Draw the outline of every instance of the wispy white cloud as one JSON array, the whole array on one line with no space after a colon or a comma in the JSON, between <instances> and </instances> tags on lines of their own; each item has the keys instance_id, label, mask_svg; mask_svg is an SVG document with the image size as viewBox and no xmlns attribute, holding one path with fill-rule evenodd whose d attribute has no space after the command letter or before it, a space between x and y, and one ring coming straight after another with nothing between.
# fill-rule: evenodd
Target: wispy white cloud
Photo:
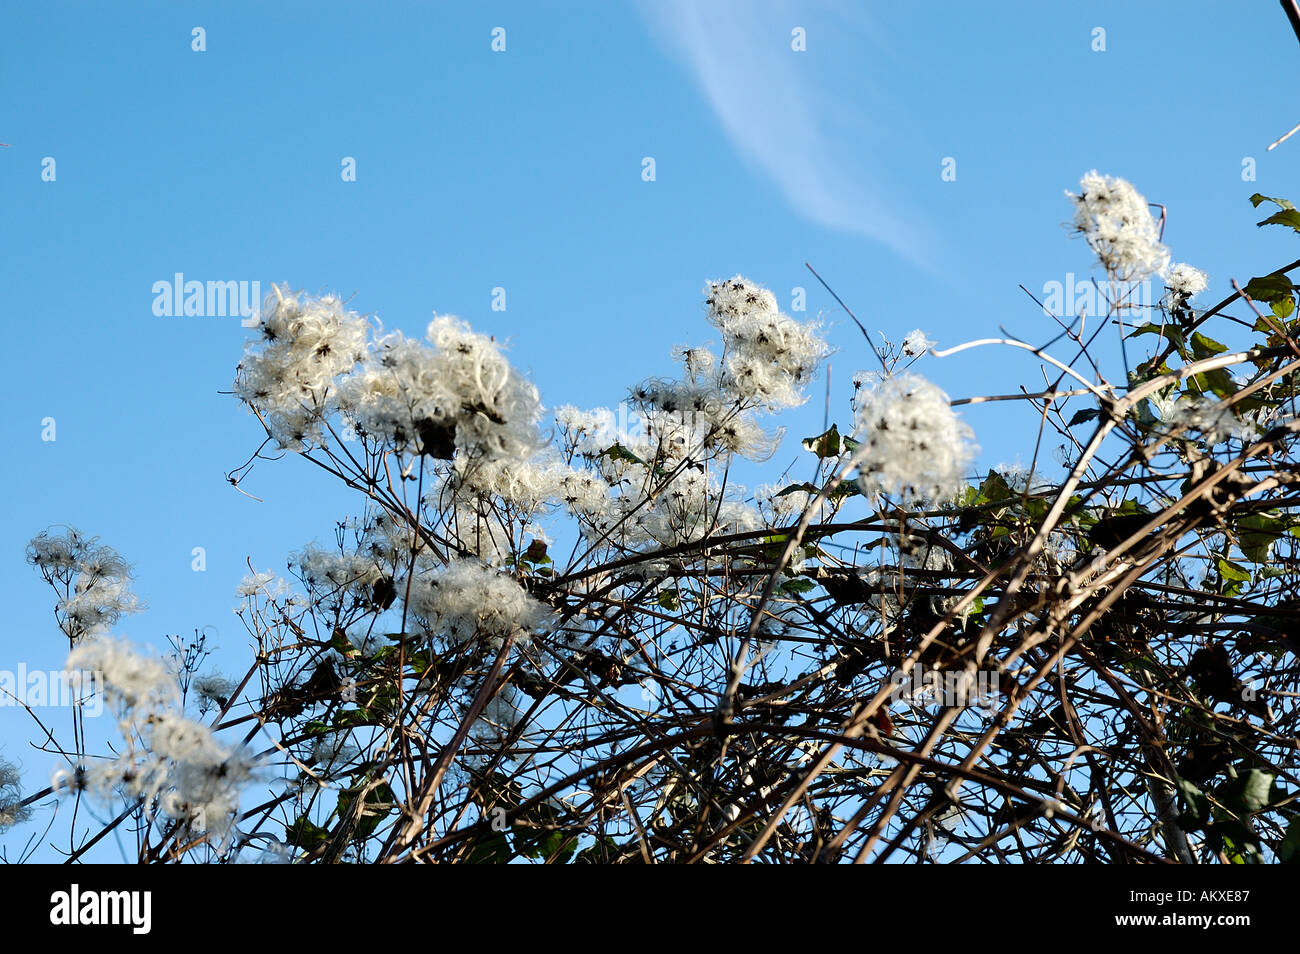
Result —
<instances>
[{"instance_id":1,"label":"wispy white cloud","mask_svg":"<svg viewBox=\"0 0 1300 954\"><path fill-rule=\"evenodd\" d=\"M814 11L806 2L796 7L785 0L644 0L639 8L657 40L680 59L691 72L733 146L750 166L771 179L798 213L823 226L873 238L915 262L922 257L926 231L895 209L897 189L880 162L889 137L872 124L873 94L861 75L851 77L849 94L813 52L799 53L791 49L791 29L804 26L810 47L835 35L837 48L845 48L843 30L857 33L865 47L875 46L870 27L853 7L830 4ZM869 49L859 47L860 55L851 65L856 72L873 58Z\"/></svg>"}]
</instances>

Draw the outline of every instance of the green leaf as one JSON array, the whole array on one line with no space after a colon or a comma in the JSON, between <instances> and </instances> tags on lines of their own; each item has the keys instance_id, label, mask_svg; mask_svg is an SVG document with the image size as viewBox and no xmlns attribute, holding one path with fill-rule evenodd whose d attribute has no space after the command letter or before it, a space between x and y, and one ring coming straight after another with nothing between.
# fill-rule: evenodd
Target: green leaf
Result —
<instances>
[{"instance_id":1,"label":"green leaf","mask_svg":"<svg viewBox=\"0 0 1300 954\"><path fill-rule=\"evenodd\" d=\"M784 552L788 534L779 533L766 536L763 540L763 545L762 552L765 559L772 562L779 560Z\"/></svg>"},{"instance_id":2,"label":"green leaf","mask_svg":"<svg viewBox=\"0 0 1300 954\"><path fill-rule=\"evenodd\" d=\"M489 774L474 773L476 784L472 792L473 800L484 809L485 816L491 809L497 808L514 809L523 802L523 790L519 783L501 772L493 772Z\"/></svg>"},{"instance_id":3,"label":"green leaf","mask_svg":"<svg viewBox=\"0 0 1300 954\"><path fill-rule=\"evenodd\" d=\"M657 598L658 605L665 609L672 610L678 609L680 605L680 601L677 589L671 589L660 593Z\"/></svg>"},{"instance_id":4,"label":"green leaf","mask_svg":"<svg viewBox=\"0 0 1300 954\"><path fill-rule=\"evenodd\" d=\"M989 503L1013 499L1017 496L1011 489L1002 475L995 470L990 470L987 477L980 486L979 491L978 503Z\"/></svg>"},{"instance_id":5,"label":"green leaf","mask_svg":"<svg viewBox=\"0 0 1300 954\"><path fill-rule=\"evenodd\" d=\"M792 484L784 488L774 495L778 497L792 494L798 492L803 492L814 495L818 493L819 489L814 484L805 481L800 483Z\"/></svg>"},{"instance_id":6,"label":"green leaf","mask_svg":"<svg viewBox=\"0 0 1300 954\"><path fill-rule=\"evenodd\" d=\"M357 708L339 709L334 718L334 729L340 729L358 727L376 724L375 719L364 710Z\"/></svg>"},{"instance_id":7,"label":"green leaf","mask_svg":"<svg viewBox=\"0 0 1300 954\"><path fill-rule=\"evenodd\" d=\"M536 839L531 849L524 854L529 857L541 859L546 859L556 856L559 863L565 863L570 856L576 851L576 844L562 831L555 830L547 832ZM567 840L569 843L567 848L563 848Z\"/></svg>"},{"instance_id":8,"label":"green leaf","mask_svg":"<svg viewBox=\"0 0 1300 954\"><path fill-rule=\"evenodd\" d=\"M1265 563L1269 561L1272 549L1278 539L1291 528L1288 521L1263 513L1246 514L1238 518L1235 525L1239 544L1245 557L1254 563Z\"/></svg>"},{"instance_id":9,"label":"green leaf","mask_svg":"<svg viewBox=\"0 0 1300 954\"><path fill-rule=\"evenodd\" d=\"M328 839L329 835L328 830L313 823L305 815L300 817L286 828L286 837L289 842L301 848L310 849L323 845Z\"/></svg>"},{"instance_id":10,"label":"green leaf","mask_svg":"<svg viewBox=\"0 0 1300 954\"><path fill-rule=\"evenodd\" d=\"M565 863L576 851L577 843L562 826L563 820L560 813L553 805L541 802L517 819L512 831L515 849L526 857L537 859L548 859L554 857L558 863Z\"/></svg>"},{"instance_id":11,"label":"green leaf","mask_svg":"<svg viewBox=\"0 0 1300 954\"><path fill-rule=\"evenodd\" d=\"M836 425L832 424L830 428L822 434L804 439L802 443L805 449L822 459L839 457L841 450L841 438Z\"/></svg>"},{"instance_id":12,"label":"green leaf","mask_svg":"<svg viewBox=\"0 0 1300 954\"><path fill-rule=\"evenodd\" d=\"M1291 228L1300 234L1300 211L1293 210L1283 210L1273 214L1257 224L1258 226L1273 225L1283 225Z\"/></svg>"},{"instance_id":13,"label":"green leaf","mask_svg":"<svg viewBox=\"0 0 1300 954\"><path fill-rule=\"evenodd\" d=\"M822 489L809 482L800 482L786 487L773 496L779 497L799 492L803 492L813 496L817 495ZM860 490L855 480L848 480L840 483L828 496L831 500L860 494ZM841 440L845 448L851 450L859 444L844 436Z\"/></svg>"},{"instance_id":14,"label":"green leaf","mask_svg":"<svg viewBox=\"0 0 1300 954\"><path fill-rule=\"evenodd\" d=\"M1206 827L1207 843L1212 850L1224 852L1231 864L1257 864L1263 861L1257 836L1239 820L1231 819L1212 824Z\"/></svg>"},{"instance_id":15,"label":"green leaf","mask_svg":"<svg viewBox=\"0 0 1300 954\"><path fill-rule=\"evenodd\" d=\"M804 578L797 578L784 581L778 589L781 593L791 594L800 594L808 592L816 588L815 582Z\"/></svg>"},{"instance_id":16,"label":"green leaf","mask_svg":"<svg viewBox=\"0 0 1300 954\"><path fill-rule=\"evenodd\" d=\"M1198 332L1194 332L1191 339L1192 351L1197 359L1207 358L1227 351L1227 346Z\"/></svg>"},{"instance_id":17,"label":"green leaf","mask_svg":"<svg viewBox=\"0 0 1300 954\"><path fill-rule=\"evenodd\" d=\"M623 853L621 847L612 839L602 834L597 834L595 843L577 853L574 863L585 864L597 864L602 863L606 856L618 857ZM640 853L636 852L635 857L640 858Z\"/></svg>"},{"instance_id":18,"label":"green leaf","mask_svg":"<svg viewBox=\"0 0 1300 954\"><path fill-rule=\"evenodd\" d=\"M1216 559L1216 566L1220 575L1225 581L1240 582L1244 583L1250 581L1251 577L1250 573L1235 563L1220 557Z\"/></svg>"},{"instance_id":19,"label":"green leaf","mask_svg":"<svg viewBox=\"0 0 1300 954\"><path fill-rule=\"evenodd\" d=\"M365 794L359 807L352 835L354 839L364 839L373 833L385 816L389 814L396 806L395 794L386 782L382 782ZM358 794L359 787L339 790L337 810L340 818L345 817L350 812Z\"/></svg>"},{"instance_id":20,"label":"green leaf","mask_svg":"<svg viewBox=\"0 0 1300 954\"><path fill-rule=\"evenodd\" d=\"M433 664L434 660L428 650L420 650L408 656L408 664L413 674L418 676L423 674Z\"/></svg>"},{"instance_id":21,"label":"green leaf","mask_svg":"<svg viewBox=\"0 0 1300 954\"><path fill-rule=\"evenodd\" d=\"M471 850L465 860L469 864L504 864L508 862L512 853L510 845L505 833L500 831L492 831L476 839Z\"/></svg>"},{"instance_id":22,"label":"green leaf","mask_svg":"<svg viewBox=\"0 0 1300 954\"><path fill-rule=\"evenodd\" d=\"M601 453L599 456L603 456L615 461L622 460L639 464L645 464L643 460L624 446L619 443L615 443Z\"/></svg>"},{"instance_id":23,"label":"green leaf","mask_svg":"<svg viewBox=\"0 0 1300 954\"><path fill-rule=\"evenodd\" d=\"M1081 410L1074 414L1068 423L1068 427L1073 427L1079 424L1098 419L1102 413L1100 409L1093 408Z\"/></svg>"},{"instance_id":24,"label":"green leaf","mask_svg":"<svg viewBox=\"0 0 1300 954\"><path fill-rule=\"evenodd\" d=\"M360 651L352 642L344 630L340 628L336 627L329 642L330 647L337 651L346 658L352 658L359 655Z\"/></svg>"},{"instance_id":25,"label":"green leaf","mask_svg":"<svg viewBox=\"0 0 1300 954\"><path fill-rule=\"evenodd\" d=\"M1155 426L1159 421L1152 409L1152 405L1150 399L1142 398L1134 407L1130 413L1131 417L1135 420L1142 426L1148 428Z\"/></svg>"},{"instance_id":26,"label":"green leaf","mask_svg":"<svg viewBox=\"0 0 1300 954\"><path fill-rule=\"evenodd\" d=\"M1209 816L1210 804L1208 799L1195 784L1186 779L1177 778L1177 788L1185 807L1179 819L1180 823L1187 831L1194 831L1203 827Z\"/></svg>"},{"instance_id":27,"label":"green leaf","mask_svg":"<svg viewBox=\"0 0 1300 954\"><path fill-rule=\"evenodd\" d=\"M1234 395L1238 389L1236 383L1228 372L1221 367L1213 370L1194 374L1189 379L1189 386L1185 389L1188 393L1199 394L1212 393L1222 398L1228 398Z\"/></svg>"},{"instance_id":28,"label":"green leaf","mask_svg":"<svg viewBox=\"0 0 1300 954\"><path fill-rule=\"evenodd\" d=\"M1283 209L1292 210L1296 208L1292 202L1284 198L1280 198L1265 196L1259 193L1255 193L1249 198L1254 208L1258 208L1259 205L1266 201L1273 203Z\"/></svg>"},{"instance_id":29,"label":"green leaf","mask_svg":"<svg viewBox=\"0 0 1300 954\"><path fill-rule=\"evenodd\" d=\"M1274 775L1254 767L1250 771L1230 782L1222 798L1223 804L1230 808L1237 815L1253 815L1269 804L1269 796L1273 789Z\"/></svg>"},{"instance_id":30,"label":"green leaf","mask_svg":"<svg viewBox=\"0 0 1300 954\"><path fill-rule=\"evenodd\" d=\"M1181 351L1186 347L1185 341L1182 331L1175 325L1159 325L1151 323L1145 323L1133 331L1129 336L1130 338L1146 334L1154 334L1167 340Z\"/></svg>"},{"instance_id":31,"label":"green leaf","mask_svg":"<svg viewBox=\"0 0 1300 954\"><path fill-rule=\"evenodd\" d=\"M1250 200L1256 209L1264 200L1279 206L1280 211L1257 223L1258 226L1273 225L1284 225L1300 233L1300 215L1293 203L1286 199L1270 197L1257 193L1251 196Z\"/></svg>"},{"instance_id":32,"label":"green leaf","mask_svg":"<svg viewBox=\"0 0 1300 954\"><path fill-rule=\"evenodd\" d=\"M1274 315L1283 320L1289 319L1295 310L1295 300L1291 297L1284 297L1276 300L1271 303L1271 309Z\"/></svg>"},{"instance_id":33,"label":"green leaf","mask_svg":"<svg viewBox=\"0 0 1300 954\"><path fill-rule=\"evenodd\" d=\"M1246 295L1255 300L1270 302L1283 298L1291 296L1294 288L1293 284L1287 276L1281 273L1274 273L1267 276L1252 278L1243 289Z\"/></svg>"},{"instance_id":34,"label":"green leaf","mask_svg":"<svg viewBox=\"0 0 1300 954\"><path fill-rule=\"evenodd\" d=\"M396 713L398 700L397 687L394 683L385 682L376 686L367 694L363 709L366 718L377 724L382 724L386 718Z\"/></svg>"},{"instance_id":35,"label":"green leaf","mask_svg":"<svg viewBox=\"0 0 1300 954\"><path fill-rule=\"evenodd\" d=\"M1277 855L1279 860L1284 863L1300 863L1300 816L1292 819L1285 836L1278 847Z\"/></svg>"}]
</instances>

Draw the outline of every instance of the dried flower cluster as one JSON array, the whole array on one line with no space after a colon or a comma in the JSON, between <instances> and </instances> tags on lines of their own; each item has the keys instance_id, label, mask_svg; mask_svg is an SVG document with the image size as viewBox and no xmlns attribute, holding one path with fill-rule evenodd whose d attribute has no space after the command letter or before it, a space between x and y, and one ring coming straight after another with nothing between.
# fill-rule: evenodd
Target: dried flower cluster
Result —
<instances>
[{"instance_id":1,"label":"dried flower cluster","mask_svg":"<svg viewBox=\"0 0 1300 954\"><path fill-rule=\"evenodd\" d=\"M813 862L868 859L1132 862L1282 859L1296 852L1295 667L1287 663L1300 535L1294 508L1295 292L1276 272L1257 287L1273 318L1234 324L1264 338L1242 353L1212 339L1190 302L1209 286L1205 272L1170 260L1149 204L1127 181L1088 173L1073 200L1075 221L1113 283L1164 277L1160 301L1113 300L1110 311L1150 309L1146 325L1102 324L1160 342L1117 389L1082 335L1069 364L1027 342L984 338L939 353L921 328L873 354L881 368L855 374L851 413L790 450L772 415L801 404L831 350L822 324L783 315L773 293L740 276L707 284L702 297L713 342L676 347L674 372L634 384L620 409L547 408L495 339L448 315L434 318L423 341L383 330L336 299L275 289L237 373L236 392L274 441L341 479L364 499L364 512L289 555L287 573L251 570L234 591L255 655L245 674L199 673L203 647L174 645L171 665L109 632L137 604L122 557L75 531L37 536L27 557L55 590L58 624L71 642L67 668L97 672L117 733L105 746L90 744L80 708L54 785L61 797L109 802L136 827L141 860L175 860L199 850L210 860L376 861ZM975 474L976 436L940 386L913 368L994 340L1040 358L1045 384L996 399L1029 401L1039 439L1017 461ZM27 820L16 767L0 760L0 830ZM741 482L770 461L782 468L751 489ZM1159 731L1134 734L1158 712Z\"/></svg>"},{"instance_id":2,"label":"dried flower cluster","mask_svg":"<svg viewBox=\"0 0 1300 954\"><path fill-rule=\"evenodd\" d=\"M1090 171L1082 177L1079 194L1067 193L1075 207L1074 228L1083 235L1108 273L1118 281L1140 281L1152 275L1163 274L1169 262L1169 251L1161 242L1159 225L1151 214L1148 202L1128 181Z\"/></svg>"}]
</instances>

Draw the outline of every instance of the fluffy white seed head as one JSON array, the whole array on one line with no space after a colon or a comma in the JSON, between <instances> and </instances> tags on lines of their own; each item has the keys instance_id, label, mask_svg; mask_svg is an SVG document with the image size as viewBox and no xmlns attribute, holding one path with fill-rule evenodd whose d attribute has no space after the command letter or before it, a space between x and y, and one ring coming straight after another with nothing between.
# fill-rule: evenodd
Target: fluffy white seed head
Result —
<instances>
[{"instance_id":1,"label":"fluffy white seed head","mask_svg":"<svg viewBox=\"0 0 1300 954\"><path fill-rule=\"evenodd\" d=\"M254 776L254 759L244 748L221 741L208 726L187 718L181 710L179 688L174 675L157 658L138 651L122 640L94 638L85 640L70 653L65 667L70 671L94 670L102 676L104 691L117 704L122 743L115 759L96 761L54 774L54 788L61 791L85 791L104 797L142 798L150 805L155 798L162 813L187 824L191 829L226 836L233 826L242 789Z\"/></svg>"},{"instance_id":2,"label":"fluffy white seed head","mask_svg":"<svg viewBox=\"0 0 1300 954\"><path fill-rule=\"evenodd\" d=\"M473 559L453 560L429 575L412 583L408 607L415 616L425 621L431 633L443 635L456 644L478 638L499 639L512 633L523 635L546 629L552 617L550 609L531 596L511 577Z\"/></svg>"},{"instance_id":3,"label":"fluffy white seed head","mask_svg":"<svg viewBox=\"0 0 1300 954\"><path fill-rule=\"evenodd\" d=\"M315 298L292 292L285 286L274 286L261 311L260 338L250 343L238 368L234 389L238 398L261 415L271 435L286 449L298 451L325 438L325 419L337 408L338 392L337 377L351 370L365 356L368 325L361 317L344 309L341 300L333 296Z\"/></svg>"},{"instance_id":4,"label":"fluffy white seed head","mask_svg":"<svg viewBox=\"0 0 1300 954\"><path fill-rule=\"evenodd\" d=\"M1207 444L1217 444L1233 439L1245 439L1254 435L1256 431L1253 425L1236 417L1231 409L1215 399L1203 397L1194 397L1181 400L1175 404L1167 422L1170 427L1199 431Z\"/></svg>"},{"instance_id":5,"label":"fluffy white seed head","mask_svg":"<svg viewBox=\"0 0 1300 954\"><path fill-rule=\"evenodd\" d=\"M26 559L63 595L55 608L60 627L74 644L90 636L102 635L125 614L138 612L143 608L130 587L131 570L128 564L113 548L98 544L98 538L86 536L75 528L68 528L64 534L52 534L45 530L29 541Z\"/></svg>"},{"instance_id":6,"label":"fluffy white seed head","mask_svg":"<svg viewBox=\"0 0 1300 954\"><path fill-rule=\"evenodd\" d=\"M801 390L812 378L829 351L815 324L796 320L781 313L771 292L737 275L730 280L711 282L705 288L708 320L722 333L724 348L722 386L742 399L775 408L795 406L806 400Z\"/></svg>"},{"instance_id":7,"label":"fluffy white seed head","mask_svg":"<svg viewBox=\"0 0 1300 954\"><path fill-rule=\"evenodd\" d=\"M973 432L952 410L947 395L931 382L913 373L877 379L875 383L860 389L855 399L855 435L864 445L865 457L859 467L858 483L863 493L873 499L885 493L910 506L924 501L941 502L955 495L964 485L965 472L976 452Z\"/></svg>"},{"instance_id":8,"label":"fluffy white seed head","mask_svg":"<svg viewBox=\"0 0 1300 954\"><path fill-rule=\"evenodd\" d=\"M1178 263L1170 267L1165 279L1165 284L1171 298L1181 301L1189 300L1207 288L1209 279L1206 273L1194 267L1184 263Z\"/></svg>"},{"instance_id":9,"label":"fluffy white seed head","mask_svg":"<svg viewBox=\"0 0 1300 954\"><path fill-rule=\"evenodd\" d=\"M0 832L23 822L30 818L30 808L23 805L20 784L20 773L13 763L0 759Z\"/></svg>"},{"instance_id":10,"label":"fluffy white seed head","mask_svg":"<svg viewBox=\"0 0 1300 954\"><path fill-rule=\"evenodd\" d=\"M511 367L498 345L490 337L473 332L465 322L450 316L438 316L429 324L427 337L433 348L396 333L378 339L359 367L340 383L340 407L362 433L391 443L403 452L450 459L456 451L475 457L515 459L532 455L543 444L538 429L542 409L536 388Z\"/></svg>"},{"instance_id":11,"label":"fluffy white seed head","mask_svg":"<svg viewBox=\"0 0 1300 954\"><path fill-rule=\"evenodd\" d=\"M208 673L194 679L192 686L198 701L200 712L206 712L211 709L220 709L226 705L237 687L234 681L218 673Z\"/></svg>"},{"instance_id":12,"label":"fluffy white seed head","mask_svg":"<svg viewBox=\"0 0 1300 954\"><path fill-rule=\"evenodd\" d=\"M931 339L920 329L914 329L904 339L901 347L903 355L910 356L920 356L934 346L935 342Z\"/></svg>"},{"instance_id":13,"label":"fluffy white seed head","mask_svg":"<svg viewBox=\"0 0 1300 954\"><path fill-rule=\"evenodd\" d=\"M1169 251L1159 240L1159 227L1145 198L1125 179L1100 175L1094 170L1082 176L1080 194L1066 193L1075 206L1074 229L1083 234L1110 277L1122 281L1140 281L1154 274L1162 274L1169 262Z\"/></svg>"},{"instance_id":14,"label":"fluffy white seed head","mask_svg":"<svg viewBox=\"0 0 1300 954\"><path fill-rule=\"evenodd\" d=\"M150 711L179 701L179 686L174 675L160 659L136 650L124 640L101 637L92 637L84 640L69 653L64 667L69 673L94 672L100 674L108 697L126 711L141 709Z\"/></svg>"}]
</instances>

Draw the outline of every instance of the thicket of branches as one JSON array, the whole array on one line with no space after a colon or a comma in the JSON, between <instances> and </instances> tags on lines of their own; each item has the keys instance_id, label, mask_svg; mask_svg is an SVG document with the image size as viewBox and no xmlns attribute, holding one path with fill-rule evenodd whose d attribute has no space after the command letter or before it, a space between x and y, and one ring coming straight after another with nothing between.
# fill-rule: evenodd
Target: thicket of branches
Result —
<instances>
[{"instance_id":1,"label":"thicket of branches","mask_svg":"<svg viewBox=\"0 0 1300 954\"><path fill-rule=\"evenodd\" d=\"M782 315L772 294L741 278L709 284L705 309L720 349L679 348L680 375L631 388L632 428L607 411L544 413L537 390L511 367L497 343L451 318L434 319L427 344L384 332L337 301L275 290L237 374L235 392L267 432L261 449L228 477L237 488L259 458L320 472L357 492L357 516L337 524L335 547L309 547L291 557L288 577L253 572L239 588L253 656L234 678L202 673L202 646L178 646L170 666L110 636L132 604L128 567L114 551L72 531L37 536L28 558L55 588L72 669L95 671L119 732L104 748L78 715L70 738L30 709L58 763L51 788L23 795L9 768L0 821L17 823L57 798L73 858L112 833L132 832L140 861L787 863L859 861L1268 862L1297 860L1297 619L1300 609L1296 388L1300 359L1292 262L1203 309L1204 273L1169 261L1160 220L1130 184L1091 173L1072 197L1076 227L1097 257L1105 314L1061 317L1049 342L994 338L939 351L918 331L895 347L858 342L865 359L844 418L802 444L818 476L745 489L736 482L768 461L778 437L767 415L800 403L829 351L818 326ZM951 400L913 368L974 347L1030 351L1043 380L1017 392ZM973 436L955 406L997 400L1024 407L1027 467L972 475ZM1115 371L1095 356L1118 335L1133 366ZM1300 215L1287 201L1276 212L1263 222L1300 230Z\"/></svg>"}]
</instances>

